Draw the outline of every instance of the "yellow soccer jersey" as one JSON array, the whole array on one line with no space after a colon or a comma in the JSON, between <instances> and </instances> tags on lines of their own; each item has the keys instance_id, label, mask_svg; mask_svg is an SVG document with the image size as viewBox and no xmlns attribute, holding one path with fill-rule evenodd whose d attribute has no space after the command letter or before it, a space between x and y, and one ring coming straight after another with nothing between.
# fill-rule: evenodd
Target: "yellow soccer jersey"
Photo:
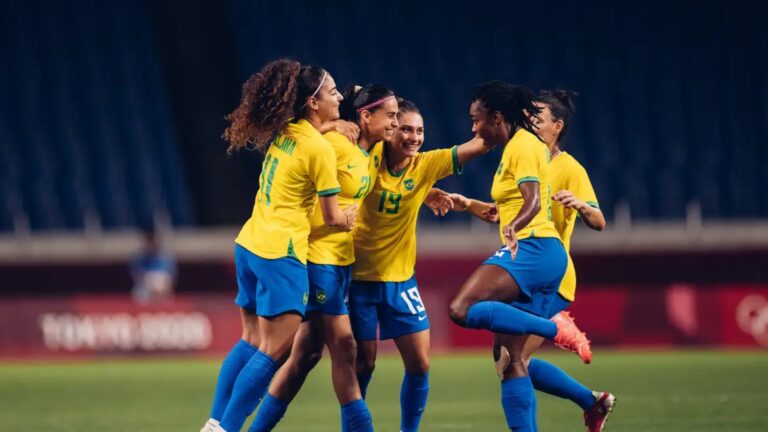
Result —
<instances>
[{"instance_id":1,"label":"yellow soccer jersey","mask_svg":"<svg viewBox=\"0 0 768 432\"><path fill-rule=\"evenodd\" d=\"M598 201L592 185L586 171L580 163L568 153L562 152L550 162L550 182L552 195L561 190L567 190L573 193L575 197L593 207L599 208ZM566 250L569 251L571 236L573 232L578 214L577 209L568 209L553 201L552 208L552 219Z\"/></svg>"},{"instance_id":2,"label":"yellow soccer jersey","mask_svg":"<svg viewBox=\"0 0 768 432\"><path fill-rule=\"evenodd\" d=\"M501 229L510 223L518 214L523 205L524 201L518 186L523 182L532 181L538 181L540 188L541 209L528 225L517 232L518 239L525 239L531 237L559 237L550 216L551 205L550 200L551 195L549 185L549 149L535 135L524 129L519 129L505 147L496 173L491 190L492 199L497 203L500 219L500 232L502 244L506 243Z\"/></svg>"},{"instance_id":3,"label":"yellow soccer jersey","mask_svg":"<svg viewBox=\"0 0 768 432\"><path fill-rule=\"evenodd\" d=\"M354 234L356 261L353 267L353 279L367 281L403 282L413 276L416 257L416 229L418 213L428 192L437 181L449 175L460 173L456 146L450 149L442 149L419 153L405 170L399 173L390 172L383 157L379 169L378 175L372 191L364 201L359 213Z\"/></svg>"},{"instance_id":4,"label":"yellow soccer jersey","mask_svg":"<svg viewBox=\"0 0 768 432\"><path fill-rule=\"evenodd\" d=\"M271 259L293 257L306 264L311 217L318 195L325 196L338 193L340 189L336 173L336 156L330 143L305 119L291 124L277 136L267 150L262 168L252 216L244 225L235 242L262 258Z\"/></svg>"},{"instance_id":5,"label":"yellow soccer jersey","mask_svg":"<svg viewBox=\"0 0 768 432\"><path fill-rule=\"evenodd\" d=\"M338 196L338 201L341 208L346 208L356 203L361 204L363 199L368 195L372 188L376 175L378 166L374 167L373 159L380 160L383 143L377 143L371 148L369 153L351 142L344 136L336 132L330 132L324 135L334 148L336 155L336 161L337 175L341 190ZM339 228L329 227L325 225L318 200L311 221L311 231L309 237L309 247L308 260L313 263L344 266L352 264L355 260L353 236L352 232L345 231Z\"/></svg>"},{"instance_id":6,"label":"yellow soccer jersey","mask_svg":"<svg viewBox=\"0 0 768 432\"><path fill-rule=\"evenodd\" d=\"M575 197L593 207L599 208L596 195L586 171L578 161L566 152L562 152L550 162L551 189L553 194L562 190L568 190L573 193ZM566 250L569 251L571 238L579 212L574 209L568 209L553 201L552 206L552 219ZM576 279L576 273L572 261L569 255L568 268L559 289L559 293L565 298L571 301L575 301Z\"/></svg>"}]
</instances>

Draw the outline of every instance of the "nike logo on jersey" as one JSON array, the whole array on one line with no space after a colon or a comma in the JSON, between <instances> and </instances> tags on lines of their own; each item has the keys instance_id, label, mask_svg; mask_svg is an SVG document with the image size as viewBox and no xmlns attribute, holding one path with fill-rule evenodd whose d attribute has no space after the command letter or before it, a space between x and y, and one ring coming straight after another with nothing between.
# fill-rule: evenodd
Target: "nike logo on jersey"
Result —
<instances>
[{"instance_id":1,"label":"nike logo on jersey","mask_svg":"<svg viewBox=\"0 0 768 432\"><path fill-rule=\"evenodd\" d=\"M352 169L357 165L352 164L348 164L347 167L347 169Z\"/></svg>"},{"instance_id":2,"label":"nike logo on jersey","mask_svg":"<svg viewBox=\"0 0 768 432\"><path fill-rule=\"evenodd\" d=\"M420 321L422 321L428 317L425 315L421 316L419 316L418 319Z\"/></svg>"}]
</instances>

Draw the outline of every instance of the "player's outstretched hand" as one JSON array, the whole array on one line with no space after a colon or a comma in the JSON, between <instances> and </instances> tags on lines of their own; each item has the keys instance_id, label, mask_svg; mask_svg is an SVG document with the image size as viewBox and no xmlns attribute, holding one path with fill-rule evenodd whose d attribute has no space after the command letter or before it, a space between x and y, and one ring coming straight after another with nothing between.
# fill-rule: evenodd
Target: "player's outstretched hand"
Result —
<instances>
[{"instance_id":1,"label":"player's outstretched hand","mask_svg":"<svg viewBox=\"0 0 768 432\"><path fill-rule=\"evenodd\" d=\"M482 215L484 219L491 223L499 223L499 216L498 209L496 204L491 204L482 211Z\"/></svg>"},{"instance_id":2,"label":"player's outstretched hand","mask_svg":"<svg viewBox=\"0 0 768 432\"><path fill-rule=\"evenodd\" d=\"M519 244L514 229L511 224L503 226L503 234L505 239L505 243L507 247L510 251L511 259L515 261L518 250Z\"/></svg>"},{"instance_id":3,"label":"player's outstretched hand","mask_svg":"<svg viewBox=\"0 0 768 432\"><path fill-rule=\"evenodd\" d=\"M432 188L428 193L423 203L430 208L434 215L439 216L444 216L450 210L454 209L454 203L450 196L450 194L438 188Z\"/></svg>"},{"instance_id":4,"label":"player's outstretched hand","mask_svg":"<svg viewBox=\"0 0 768 432\"><path fill-rule=\"evenodd\" d=\"M358 204L356 203L344 209L343 212L348 222L342 227L347 231L351 231L353 228L356 221L357 216Z\"/></svg>"}]
</instances>

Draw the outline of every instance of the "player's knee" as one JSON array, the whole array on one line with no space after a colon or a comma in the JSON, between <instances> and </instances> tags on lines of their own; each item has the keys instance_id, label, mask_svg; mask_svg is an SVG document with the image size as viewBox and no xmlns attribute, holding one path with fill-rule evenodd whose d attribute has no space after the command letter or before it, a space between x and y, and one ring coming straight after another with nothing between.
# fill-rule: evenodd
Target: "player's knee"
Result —
<instances>
[{"instance_id":1,"label":"player's knee","mask_svg":"<svg viewBox=\"0 0 768 432\"><path fill-rule=\"evenodd\" d=\"M357 365L358 372L368 374L372 374L375 368L376 359L375 356L372 357L366 356L362 358L358 358Z\"/></svg>"},{"instance_id":2,"label":"player's knee","mask_svg":"<svg viewBox=\"0 0 768 432\"><path fill-rule=\"evenodd\" d=\"M413 359L407 362L405 366L407 372L414 374L423 375L429 372L430 365L429 358L420 356L419 358Z\"/></svg>"},{"instance_id":3,"label":"player's knee","mask_svg":"<svg viewBox=\"0 0 768 432\"><path fill-rule=\"evenodd\" d=\"M307 372L315 367L319 362L322 358L323 354L323 343L319 344L311 344L302 354L299 363L299 367L303 370Z\"/></svg>"},{"instance_id":4,"label":"player's knee","mask_svg":"<svg viewBox=\"0 0 768 432\"><path fill-rule=\"evenodd\" d=\"M449 315L452 321L457 324L461 326L466 326L466 320L469 307L462 301L455 299L451 304L449 308Z\"/></svg>"},{"instance_id":5,"label":"player's knee","mask_svg":"<svg viewBox=\"0 0 768 432\"><path fill-rule=\"evenodd\" d=\"M334 345L333 349L335 353L339 358L344 359L354 360L357 353L357 344L355 339L352 334L348 334L339 337L334 340Z\"/></svg>"}]
</instances>

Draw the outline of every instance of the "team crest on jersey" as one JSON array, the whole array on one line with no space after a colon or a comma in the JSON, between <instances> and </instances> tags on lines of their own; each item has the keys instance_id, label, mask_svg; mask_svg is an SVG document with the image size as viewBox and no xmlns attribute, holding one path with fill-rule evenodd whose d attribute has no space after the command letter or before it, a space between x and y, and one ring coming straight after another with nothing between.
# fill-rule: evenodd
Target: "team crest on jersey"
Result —
<instances>
[{"instance_id":1,"label":"team crest on jersey","mask_svg":"<svg viewBox=\"0 0 768 432\"><path fill-rule=\"evenodd\" d=\"M327 299L327 295L325 291L323 290L319 290L316 295L316 299L318 303L323 304Z\"/></svg>"},{"instance_id":2,"label":"team crest on jersey","mask_svg":"<svg viewBox=\"0 0 768 432\"><path fill-rule=\"evenodd\" d=\"M309 295L306 291L303 296L303 303L305 306L308 302L308 299Z\"/></svg>"},{"instance_id":3,"label":"team crest on jersey","mask_svg":"<svg viewBox=\"0 0 768 432\"><path fill-rule=\"evenodd\" d=\"M380 161L378 155L374 155L374 164L375 168L378 168L380 164Z\"/></svg>"},{"instance_id":4,"label":"team crest on jersey","mask_svg":"<svg viewBox=\"0 0 768 432\"><path fill-rule=\"evenodd\" d=\"M409 191L413 191L415 187L415 184L413 179L411 178L405 180L404 185L405 189Z\"/></svg>"}]
</instances>

